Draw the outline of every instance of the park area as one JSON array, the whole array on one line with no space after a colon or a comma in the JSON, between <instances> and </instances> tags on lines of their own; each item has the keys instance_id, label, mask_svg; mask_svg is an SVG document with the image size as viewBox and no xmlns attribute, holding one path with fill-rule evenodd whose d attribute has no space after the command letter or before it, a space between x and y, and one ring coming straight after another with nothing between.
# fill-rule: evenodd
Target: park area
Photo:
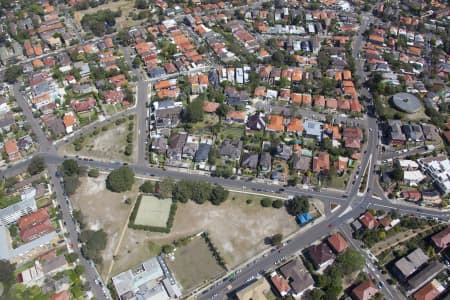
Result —
<instances>
[{"instance_id":1,"label":"park area","mask_svg":"<svg viewBox=\"0 0 450 300\"><path fill-rule=\"evenodd\" d=\"M262 207L260 201L265 195L255 195L251 193L230 192L227 200L220 205L213 205L208 202L200 205L192 201L185 203L179 203L173 226L169 234L132 229L128 227L128 222L141 182L136 182L131 191L123 193L114 193L107 190L105 184L106 175L101 175L97 178L81 177L81 184L76 193L71 199L75 209L81 209L87 227L94 230L103 229L108 235L106 248L102 254L103 262L99 269L103 278L109 278L134 266L151 257L159 254L162 246L201 232L207 232L210 239L221 254L228 268L232 268L261 252L268 247L264 242L266 238L281 232L286 237L300 228L293 217L287 214L284 208L277 209L270 207ZM199 265L200 267L211 268L208 264L210 258L206 257ZM203 270L197 274L209 274L209 270ZM131 204L127 204L127 199L132 199Z\"/></svg>"},{"instance_id":2,"label":"park area","mask_svg":"<svg viewBox=\"0 0 450 300\"><path fill-rule=\"evenodd\" d=\"M82 157L87 157L99 160L133 162L136 151L135 147L131 147L132 151L131 155L126 155L125 151L127 146L127 135L132 134L134 140L135 138L135 133L134 126L130 132L129 128L130 124L134 124L134 122L127 119L125 120L127 121L119 125L113 124L105 125L101 128L94 130L94 132L82 138L78 138L72 143L68 143L61 147L58 151L63 155L73 156L78 155ZM77 142L79 148L77 148Z\"/></svg>"},{"instance_id":3,"label":"park area","mask_svg":"<svg viewBox=\"0 0 450 300\"><path fill-rule=\"evenodd\" d=\"M128 228L116 259L112 274L117 274L146 259L152 255L157 255L162 245L169 244L175 240L184 238L200 232L208 232L210 238L216 246L224 259L228 268L232 268L262 251L268 246L264 244L264 239L278 233L282 233L285 237L299 229L294 217L288 215L285 209L264 208L260 204L260 200L265 196L231 192L228 199L219 206L213 205L208 202L200 205L190 201L186 203L179 203L173 226L169 234L145 231Z\"/></svg>"},{"instance_id":4,"label":"park area","mask_svg":"<svg viewBox=\"0 0 450 300\"><path fill-rule=\"evenodd\" d=\"M201 236L196 236L185 245L176 249L173 259L167 259L166 261L170 270L173 272L176 279L181 285L184 291L187 292L201 283L211 278L216 277L224 272L224 269L220 267L213 256L205 240Z\"/></svg>"},{"instance_id":5,"label":"park area","mask_svg":"<svg viewBox=\"0 0 450 300\"><path fill-rule=\"evenodd\" d=\"M94 8L89 8L85 10L74 11L74 20L76 21L77 25L81 27L81 21L84 15L96 13L97 11L102 10L110 9L112 11L117 11L117 10L121 11L121 17L116 18L116 22L119 26L124 27L124 22L129 27L135 26L141 24L145 20L133 20L129 17L130 13L137 13L142 10L134 8L135 1L127 0L120 0L116 1L109 1L106 3L98 6Z\"/></svg>"},{"instance_id":6,"label":"park area","mask_svg":"<svg viewBox=\"0 0 450 300\"><path fill-rule=\"evenodd\" d=\"M143 195L139 205L134 224L139 225L159 227L165 228L166 226L169 215L172 201L171 199L158 199L157 197L148 195Z\"/></svg>"}]
</instances>

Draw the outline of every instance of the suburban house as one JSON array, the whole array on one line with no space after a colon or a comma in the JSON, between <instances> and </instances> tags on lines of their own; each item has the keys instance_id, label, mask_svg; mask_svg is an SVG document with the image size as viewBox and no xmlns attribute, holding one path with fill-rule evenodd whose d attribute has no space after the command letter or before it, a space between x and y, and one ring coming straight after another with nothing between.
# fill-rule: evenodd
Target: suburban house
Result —
<instances>
[{"instance_id":1,"label":"suburban house","mask_svg":"<svg viewBox=\"0 0 450 300\"><path fill-rule=\"evenodd\" d=\"M293 156L293 167L296 171L305 172L309 170L310 170L311 166L312 157L310 156L305 155L301 152L295 152Z\"/></svg>"},{"instance_id":2,"label":"suburban house","mask_svg":"<svg viewBox=\"0 0 450 300\"><path fill-rule=\"evenodd\" d=\"M394 265L393 271L396 276L399 280L404 281L426 263L427 263L429 258L425 254L419 247L416 250L398 260Z\"/></svg>"},{"instance_id":3,"label":"suburban house","mask_svg":"<svg viewBox=\"0 0 450 300\"><path fill-rule=\"evenodd\" d=\"M169 159L177 160L181 160L183 148L186 142L187 137L187 133L174 133L169 139L168 144L167 155Z\"/></svg>"},{"instance_id":4,"label":"suburban house","mask_svg":"<svg viewBox=\"0 0 450 300\"><path fill-rule=\"evenodd\" d=\"M349 248L349 245L345 238L344 238L340 232L337 232L328 237L327 241L328 243L334 251L334 252L338 254L342 253Z\"/></svg>"},{"instance_id":5,"label":"suburban house","mask_svg":"<svg viewBox=\"0 0 450 300\"><path fill-rule=\"evenodd\" d=\"M202 163L207 161L209 156L210 148L211 150L211 145L206 143L200 143L197 151L193 160L193 161L197 163Z\"/></svg>"},{"instance_id":6,"label":"suburban house","mask_svg":"<svg viewBox=\"0 0 450 300\"><path fill-rule=\"evenodd\" d=\"M320 141L322 136L322 129L323 123L317 121L309 120L305 120L303 124L304 130L304 136L308 138L312 138L316 139Z\"/></svg>"},{"instance_id":7,"label":"suburban house","mask_svg":"<svg viewBox=\"0 0 450 300\"><path fill-rule=\"evenodd\" d=\"M433 242L438 249L443 249L447 247L450 243L450 226L432 236L432 238L431 238Z\"/></svg>"},{"instance_id":8,"label":"suburban house","mask_svg":"<svg viewBox=\"0 0 450 300\"><path fill-rule=\"evenodd\" d=\"M272 158L269 152L262 152L261 155L259 163L260 171L263 172L268 172L271 170L272 162Z\"/></svg>"},{"instance_id":9,"label":"suburban house","mask_svg":"<svg viewBox=\"0 0 450 300\"><path fill-rule=\"evenodd\" d=\"M121 91L108 90L104 92L102 94L104 102L109 104L114 103L118 103L122 102L125 96L125 94Z\"/></svg>"},{"instance_id":10,"label":"suburban house","mask_svg":"<svg viewBox=\"0 0 450 300\"><path fill-rule=\"evenodd\" d=\"M247 121L247 127L248 129L257 131L262 130L266 128L266 124L264 118L264 114L260 113L261 112L256 112L256 113L250 116Z\"/></svg>"},{"instance_id":11,"label":"suburban house","mask_svg":"<svg viewBox=\"0 0 450 300\"><path fill-rule=\"evenodd\" d=\"M280 271L282 275L286 278L289 284L291 292L295 298L301 297L305 292L314 288L314 281L312 277L303 264L300 259L297 258L280 267Z\"/></svg>"},{"instance_id":12,"label":"suburban house","mask_svg":"<svg viewBox=\"0 0 450 300\"><path fill-rule=\"evenodd\" d=\"M66 129L66 133L70 134L71 133L73 132L73 128L76 124L76 119L73 112L68 112L67 114L66 112L63 118L63 122Z\"/></svg>"},{"instance_id":13,"label":"suburban house","mask_svg":"<svg viewBox=\"0 0 450 300\"><path fill-rule=\"evenodd\" d=\"M317 173L321 172L325 172L329 171L330 167L330 161L329 154L326 152L318 152L316 156L313 159L313 172Z\"/></svg>"},{"instance_id":14,"label":"suburban house","mask_svg":"<svg viewBox=\"0 0 450 300\"><path fill-rule=\"evenodd\" d=\"M270 279L275 289L281 297L288 295L291 289L288 282L285 278L274 271L270 276Z\"/></svg>"},{"instance_id":15,"label":"suburban house","mask_svg":"<svg viewBox=\"0 0 450 300\"><path fill-rule=\"evenodd\" d=\"M83 112L89 111L95 107L96 103L95 99L91 97L88 97L82 101L76 100L72 100L71 103L72 108L78 113Z\"/></svg>"},{"instance_id":16,"label":"suburban house","mask_svg":"<svg viewBox=\"0 0 450 300\"><path fill-rule=\"evenodd\" d=\"M378 222L374 216L368 211L366 211L363 215L359 217L359 220L361 223L365 228L370 230L373 229L378 226Z\"/></svg>"},{"instance_id":17,"label":"suburban house","mask_svg":"<svg viewBox=\"0 0 450 300\"><path fill-rule=\"evenodd\" d=\"M444 292L445 288L435 279L425 285L414 294L414 299L417 300L430 300L437 299L442 292Z\"/></svg>"},{"instance_id":18,"label":"suburban house","mask_svg":"<svg viewBox=\"0 0 450 300\"><path fill-rule=\"evenodd\" d=\"M244 153L243 156L242 163L241 161L241 166L244 168L253 169L257 169L258 165L258 160L259 156L258 153Z\"/></svg>"},{"instance_id":19,"label":"suburban house","mask_svg":"<svg viewBox=\"0 0 450 300\"><path fill-rule=\"evenodd\" d=\"M241 140L237 140L225 139L222 143L219 153L219 154L227 160L232 161L239 161L240 159L243 146L243 142Z\"/></svg>"},{"instance_id":20,"label":"suburban house","mask_svg":"<svg viewBox=\"0 0 450 300\"><path fill-rule=\"evenodd\" d=\"M165 100L163 101L153 103L154 110L155 126L158 128L169 128L176 127L180 120L180 114L183 108L182 102L176 102L172 100Z\"/></svg>"},{"instance_id":21,"label":"suburban house","mask_svg":"<svg viewBox=\"0 0 450 300\"><path fill-rule=\"evenodd\" d=\"M375 286L371 279L368 279L362 282L353 289L351 295L353 300L368 300L372 299L373 296L378 293L378 289Z\"/></svg>"},{"instance_id":22,"label":"suburban house","mask_svg":"<svg viewBox=\"0 0 450 300\"><path fill-rule=\"evenodd\" d=\"M412 294L434 278L438 274L446 268L446 266L438 261L431 261L424 267L409 278L408 279L407 284L408 290L408 294Z\"/></svg>"},{"instance_id":23,"label":"suburban house","mask_svg":"<svg viewBox=\"0 0 450 300\"><path fill-rule=\"evenodd\" d=\"M21 153L20 155L19 149L17 145L17 141L15 139L11 139L4 142L4 149L8 156L9 161L13 161L21 158Z\"/></svg>"},{"instance_id":24,"label":"suburban house","mask_svg":"<svg viewBox=\"0 0 450 300\"><path fill-rule=\"evenodd\" d=\"M332 251L328 246L327 244L323 243L322 243L318 245L314 245L306 249L306 256L310 259L314 266L317 270L323 270L327 267L331 265L334 261L335 256Z\"/></svg>"},{"instance_id":25,"label":"suburban house","mask_svg":"<svg viewBox=\"0 0 450 300\"><path fill-rule=\"evenodd\" d=\"M389 120L388 123L389 128L388 129L388 134L390 142L390 144L395 145L403 145L406 141L406 137L404 133L402 131L402 124L400 120Z\"/></svg>"}]
</instances>

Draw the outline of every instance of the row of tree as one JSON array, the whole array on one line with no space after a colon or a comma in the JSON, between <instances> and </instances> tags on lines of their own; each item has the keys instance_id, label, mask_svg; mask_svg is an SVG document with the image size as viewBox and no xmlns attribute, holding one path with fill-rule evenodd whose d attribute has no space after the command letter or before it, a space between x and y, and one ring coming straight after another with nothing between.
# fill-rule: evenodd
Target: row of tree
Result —
<instances>
[{"instance_id":1,"label":"row of tree","mask_svg":"<svg viewBox=\"0 0 450 300\"><path fill-rule=\"evenodd\" d=\"M218 185L213 185L207 182L187 180L181 180L175 183L174 179L167 178L162 181L153 183L149 181L144 182L140 187L141 192L154 194L161 198L168 198L172 197L174 201L185 203L189 200L191 200L199 204L202 204L208 201L215 205L219 205L226 200L230 192L223 187Z\"/></svg>"}]
</instances>

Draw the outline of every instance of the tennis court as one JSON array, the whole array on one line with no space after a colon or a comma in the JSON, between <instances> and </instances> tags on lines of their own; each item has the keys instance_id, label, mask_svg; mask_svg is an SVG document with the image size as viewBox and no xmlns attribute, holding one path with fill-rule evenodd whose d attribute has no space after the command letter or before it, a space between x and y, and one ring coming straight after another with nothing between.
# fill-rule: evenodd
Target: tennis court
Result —
<instances>
[{"instance_id":1,"label":"tennis court","mask_svg":"<svg viewBox=\"0 0 450 300\"><path fill-rule=\"evenodd\" d=\"M171 199L159 199L153 196L143 195L140 203L136 217L134 222L136 225L140 225L160 227L166 227L167 222L171 207L172 201Z\"/></svg>"}]
</instances>

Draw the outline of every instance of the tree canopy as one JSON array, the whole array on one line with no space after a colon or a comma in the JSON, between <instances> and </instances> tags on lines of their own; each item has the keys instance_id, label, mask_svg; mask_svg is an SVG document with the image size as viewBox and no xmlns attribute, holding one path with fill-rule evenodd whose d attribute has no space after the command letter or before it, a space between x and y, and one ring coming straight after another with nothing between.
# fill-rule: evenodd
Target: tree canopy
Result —
<instances>
[{"instance_id":1,"label":"tree canopy","mask_svg":"<svg viewBox=\"0 0 450 300\"><path fill-rule=\"evenodd\" d=\"M120 16L121 14L120 10L114 12L109 9L104 10L99 10L92 14L85 14L81 20L81 24L84 30L88 31L92 31L93 34L97 36L101 36L114 31L115 22L116 24L115 18Z\"/></svg>"},{"instance_id":2,"label":"tree canopy","mask_svg":"<svg viewBox=\"0 0 450 300\"><path fill-rule=\"evenodd\" d=\"M112 171L108 176L106 180L106 185L108 189L114 192L123 192L131 190L133 184L135 180L135 175L133 170L127 166L122 166L117 169Z\"/></svg>"},{"instance_id":3,"label":"tree canopy","mask_svg":"<svg viewBox=\"0 0 450 300\"><path fill-rule=\"evenodd\" d=\"M45 162L43 158L38 156L34 156L31 160L30 163L27 168L27 171L32 175L38 174L45 170L46 167Z\"/></svg>"},{"instance_id":4,"label":"tree canopy","mask_svg":"<svg viewBox=\"0 0 450 300\"><path fill-rule=\"evenodd\" d=\"M23 73L23 68L19 65L13 65L6 69L4 76L5 81L10 84L16 83L19 76L20 77Z\"/></svg>"},{"instance_id":5,"label":"tree canopy","mask_svg":"<svg viewBox=\"0 0 450 300\"><path fill-rule=\"evenodd\" d=\"M62 165L61 171L63 176L67 176L78 175L79 173L79 168L77 160L69 159L63 162Z\"/></svg>"},{"instance_id":6,"label":"tree canopy","mask_svg":"<svg viewBox=\"0 0 450 300\"><path fill-rule=\"evenodd\" d=\"M365 261L363 256L355 249L353 248L349 248L343 253L337 257L336 261L341 271L346 275L348 275L354 272L362 270L364 266Z\"/></svg>"},{"instance_id":7,"label":"tree canopy","mask_svg":"<svg viewBox=\"0 0 450 300\"><path fill-rule=\"evenodd\" d=\"M309 211L309 200L307 197L303 196L295 196L293 199L288 201L287 204L287 210L289 214L296 216L299 214L304 213Z\"/></svg>"},{"instance_id":8,"label":"tree canopy","mask_svg":"<svg viewBox=\"0 0 450 300\"><path fill-rule=\"evenodd\" d=\"M139 188L140 191L144 193L152 193L154 192L155 188L154 184L150 181L148 180L146 180Z\"/></svg>"},{"instance_id":9,"label":"tree canopy","mask_svg":"<svg viewBox=\"0 0 450 300\"><path fill-rule=\"evenodd\" d=\"M80 240L83 244L82 248L81 250L84 256L97 262L101 262L101 251L105 249L107 240L107 234L102 230L95 231L91 230L87 230L80 233Z\"/></svg>"},{"instance_id":10,"label":"tree canopy","mask_svg":"<svg viewBox=\"0 0 450 300\"><path fill-rule=\"evenodd\" d=\"M203 107L203 101L199 99L194 99L191 103L187 105L184 115L185 121L188 122L193 123L202 121L204 116Z\"/></svg>"}]
</instances>

